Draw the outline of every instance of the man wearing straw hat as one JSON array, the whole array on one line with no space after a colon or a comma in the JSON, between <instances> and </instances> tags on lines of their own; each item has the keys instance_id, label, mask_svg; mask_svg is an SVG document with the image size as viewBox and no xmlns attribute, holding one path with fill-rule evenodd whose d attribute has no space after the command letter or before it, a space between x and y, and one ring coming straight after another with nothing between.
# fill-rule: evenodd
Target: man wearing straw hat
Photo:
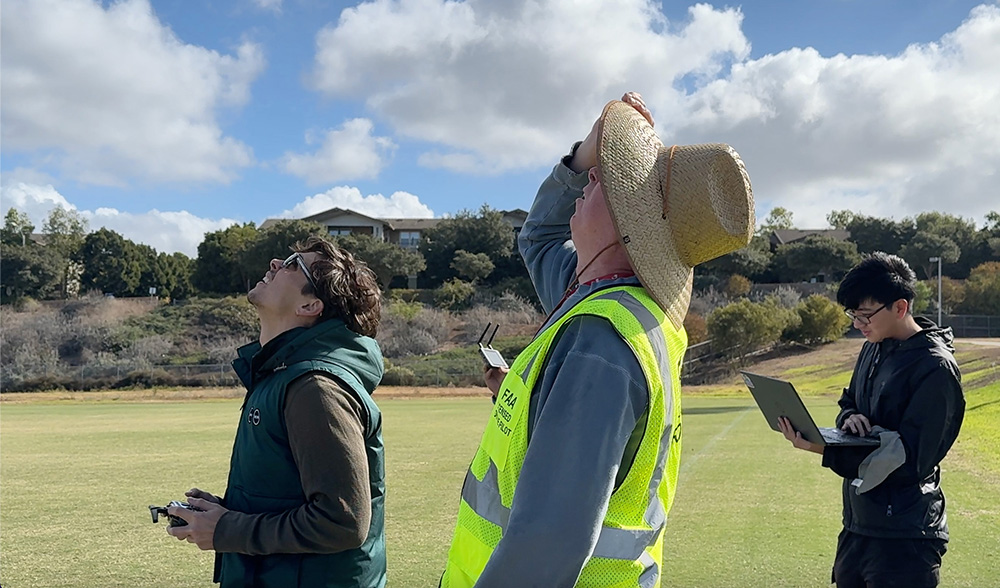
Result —
<instances>
[{"instance_id":1,"label":"man wearing straw hat","mask_svg":"<svg viewBox=\"0 0 1000 588\"><path fill-rule=\"evenodd\" d=\"M464 482L455 532L441 584L445 587L659 586L663 559L663 526L674 495L679 465L681 431L679 369L687 343L683 323L690 298L693 266L747 245L755 225L750 184L740 157L726 144L665 147L653 131L652 118L638 93L608 104L586 139L561 161L541 186L519 238L519 248L548 317L532 342L513 362L509 371L489 370L485 378L495 397L494 409Z\"/></svg>"}]
</instances>

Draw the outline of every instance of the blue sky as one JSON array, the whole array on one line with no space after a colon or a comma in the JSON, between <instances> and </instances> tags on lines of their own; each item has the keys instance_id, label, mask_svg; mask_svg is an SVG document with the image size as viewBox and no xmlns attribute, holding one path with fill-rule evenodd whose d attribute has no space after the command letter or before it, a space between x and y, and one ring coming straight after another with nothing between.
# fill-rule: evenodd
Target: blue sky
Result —
<instances>
[{"instance_id":1,"label":"blue sky","mask_svg":"<svg viewBox=\"0 0 1000 588\"><path fill-rule=\"evenodd\" d=\"M583 137L604 103L630 89L644 93L665 143L728 142L743 155L754 187L759 220L776 205L791 209L798 228L821 228L833 208L901 219L930 209L946 211L982 222L986 211L1000 209L997 186L1000 150L1000 3L951 0L825 0L699 4L615 0L374 1L354 4L316 0L130 0L103 3L86 0L5 0L2 5L0 106L0 207L27 210L39 227L53 206L77 208L95 229L103 225L159 250L195 254L204 233L238 222L301 216L340 206L381 217L440 216L486 204L500 209L529 208L537 185L573 141Z\"/></svg>"}]
</instances>

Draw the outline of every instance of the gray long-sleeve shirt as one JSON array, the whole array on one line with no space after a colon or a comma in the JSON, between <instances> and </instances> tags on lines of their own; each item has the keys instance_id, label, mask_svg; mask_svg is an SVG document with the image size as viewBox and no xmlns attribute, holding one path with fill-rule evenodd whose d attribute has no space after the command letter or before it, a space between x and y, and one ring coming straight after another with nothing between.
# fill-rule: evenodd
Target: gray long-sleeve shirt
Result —
<instances>
[{"instance_id":1,"label":"gray long-sleeve shirt","mask_svg":"<svg viewBox=\"0 0 1000 588\"><path fill-rule=\"evenodd\" d=\"M482 588L573 586L596 543L611 495L632 462L642 432L636 426L647 412L647 385L639 361L608 320L590 316L572 318L554 346L529 403L529 445L515 492L508 527L475 586ZM551 313L575 279L576 251L570 236L569 220L588 176L570 171L565 157L541 186L521 232L518 245L544 309ZM546 327L595 290L622 285L639 285L638 278L630 277L581 286L548 319Z\"/></svg>"}]
</instances>

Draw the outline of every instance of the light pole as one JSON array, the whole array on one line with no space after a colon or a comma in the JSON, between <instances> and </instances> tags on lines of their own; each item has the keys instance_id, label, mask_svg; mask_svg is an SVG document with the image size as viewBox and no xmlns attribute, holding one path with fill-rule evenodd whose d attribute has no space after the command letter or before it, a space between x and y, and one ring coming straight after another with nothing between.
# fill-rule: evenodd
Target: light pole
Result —
<instances>
[{"instance_id":1,"label":"light pole","mask_svg":"<svg viewBox=\"0 0 1000 588\"><path fill-rule=\"evenodd\" d=\"M942 293L941 256L928 258L931 263L937 262L938 288L938 297L937 299L938 315L937 327L942 327Z\"/></svg>"}]
</instances>

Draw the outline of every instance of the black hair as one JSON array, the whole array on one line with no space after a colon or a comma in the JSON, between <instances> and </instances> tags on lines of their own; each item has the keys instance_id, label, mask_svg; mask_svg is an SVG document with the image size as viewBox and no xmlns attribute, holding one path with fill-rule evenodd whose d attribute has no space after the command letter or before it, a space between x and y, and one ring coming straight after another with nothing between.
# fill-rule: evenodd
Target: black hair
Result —
<instances>
[{"instance_id":1,"label":"black hair","mask_svg":"<svg viewBox=\"0 0 1000 588\"><path fill-rule=\"evenodd\" d=\"M867 256L848 272L840 284L837 294L837 302L846 309L855 310L868 299L888 306L901 299L905 299L910 307L915 296L916 274L901 257L880 252L874 252Z\"/></svg>"}]
</instances>

